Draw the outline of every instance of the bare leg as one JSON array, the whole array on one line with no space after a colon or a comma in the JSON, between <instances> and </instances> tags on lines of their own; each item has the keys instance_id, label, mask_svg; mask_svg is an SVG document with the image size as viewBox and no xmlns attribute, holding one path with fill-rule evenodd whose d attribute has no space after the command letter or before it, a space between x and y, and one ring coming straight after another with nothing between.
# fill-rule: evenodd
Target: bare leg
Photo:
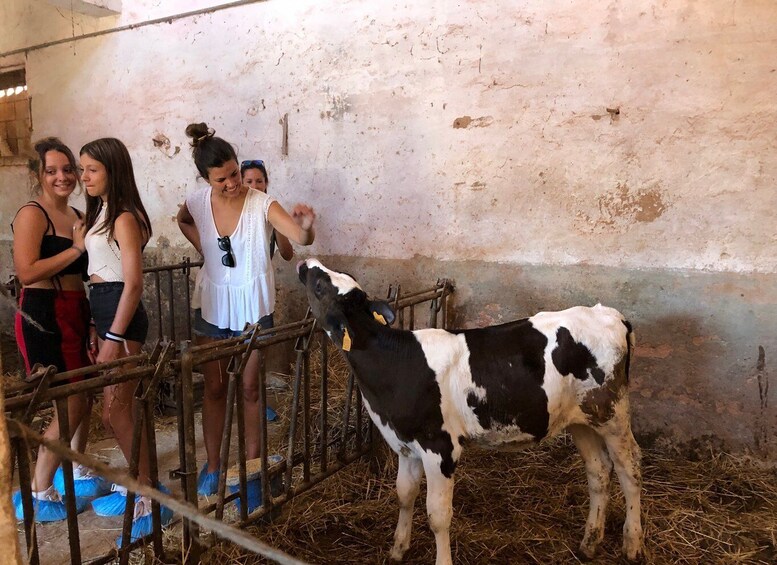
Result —
<instances>
[{"instance_id":1,"label":"bare leg","mask_svg":"<svg viewBox=\"0 0 777 565\"><path fill-rule=\"evenodd\" d=\"M623 554L630 560L635 560L641 557L643 553L643 532L641 522L641 472L640 467L641 453L639 447L634 438L628 420L620 425L610 429L611 433L603 436L624 494L626 509L626 516L623 528Z\"/></svg>"},{"instance_id":2,"label":"bare leg","mask_svg":"<svg viewBox=\"0 0 777 565\"><path fill-rule=\"evenodd\" d=\"M85 453L86 448L88 441L89 432L91 423L91 419L93 404L93 398L90 393L87 397L87 404L86 411L80 423L76 429L71 441L71 449L81 453Z\"/></svg>"},{"instance_id":3,"label":"bare leg","mask_svg":"<svg viewBox=\"0 0 777 565\"><path fill-rule=\"evenodd\" d=\"M406 457L400 454L398 472L396 482L397 493L400 505L399 517L394 537L394 545L390 554L390 559L400 561L410 545L413 513L414 503L419 493L423 467L420 459Z\"/></svg>"},{"instance_id":4,"label":"bare leg","mask_svg":"<svg viewBox=\"0 0 777 565\"><path fill-rule=\"evenodd\" d=\"M452 516L452 499L454 482L453 477L448 478L441 473L439 461L423 459L423 464L427 482L427 496L426 505L430 526L435 535L436 547L436 565L452 565L449 530Z\"/></svg>"},{"instance_id":5,"label":"bare leg","mask_svg":"<svg viewBox=\"0 0 777 565\"><path fill-rule=\"evenodd\" d=\"M226 395L228 380L227 368L229 360L225 359L205 363L202 367L204 378L204 388L202 417L203 433L208 465L207 472L211 473L219 470L221 445L223 435L226 410ZM205 337L197 337L197 344L210 343L217 340Z\"/></svg>"},{"instance_id":6,"label":"bare leg","mask_svg":"<svg viewBox=\"0 0 777 565\"><path fill-rule=\"evenodd\" d=\"M61 461L60 457L41 444L38 454L32 484L32 491L43 491L52 485L55 472ZM68 397L68 417L69 427L72 431L78 427L85 414L87 403L85 394L78 394ZM43 436L50 440L59 440L60 431L57 411L55 406L53 418Z\"/></svg>"},{"instance_id":7,"label":"bare leg","mask_svg":"<svg viewBox=\"0 0 777 565\"><path fill-rule=\"evenodd\" d=\"M133 401L134 393L139 381L133 380L121 384L104 387L104 401L103 420L106 428L111 429L128 463L131 461L132 443L134 426ZM149 461L148 447L145 433L141 433L141 441L138 464L138 480L143 483L150 484ZM127 345L130 351L130 355L140 354L142 343L128 341Z\"/></svg>"},{"instance_id":8,"label":"bare leg","mask_svg":"<svg viewBox=\"0 0 777 565\"><path fill-rule=\"evenodd\" d=\"M590 427L582 425L573 425L568 428L585 464L589 488L590 506L583 539L580 545L581 552L588 558L593 558L599 544L603 538L607 506L609 497L609 485L613 464L608 454L604 440Z\"/></svg>"},{"instance_id":9,"label":"bare leg","mask_svg":"<svg viewBox=\"0 0 777 565\"><path fill-rule=\"evenodd\" d=\"M261 431L259 425L260 421L259 406L259 372L261 368L262 354L259 350L253 350L250 355L244 371L243 377L246 453L247 459L251 459L259 457L260 453L260 445Z\"/></svg>"}]
</instances>

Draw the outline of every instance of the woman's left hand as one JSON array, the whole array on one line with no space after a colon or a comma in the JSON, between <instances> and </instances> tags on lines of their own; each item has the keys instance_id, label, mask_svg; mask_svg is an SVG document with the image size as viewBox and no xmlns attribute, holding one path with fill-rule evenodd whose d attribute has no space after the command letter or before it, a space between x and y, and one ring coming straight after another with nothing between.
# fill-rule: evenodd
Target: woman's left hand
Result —
<instances>
[{"instance_id":1,"label":"woman's left hand","mask_svg":"<svg viewBox=\"0 0 777 565\"><path fill-rule=\"evenodd\" d=\"M312 208L304 204L296 204L292 211L291 216L297 225L304 230L310 230L316 218L316 214Z\"/></svg>"},{"instance_id":2,"label":"woman's left hand","mask_svg":"<svg viewBox=\"0 0 777 565\"><path fill-rule=\"evenodd\" d=\"M87 354L89 359L92 364L96 364L99 350L98 345L98 335L95 327L90 325L89 334L89 339L88 343Z\"/></svg>"},{"instance_id":3,"label":"woman's left hand","mask_svg":"<svg viewBox=\"0 0 777 565\"><path fill-rule=\"evenodd\" d=\"M122 348L122 343L109 340L105 340L102 345L96 358L96 364L104 363L116 360L121 356Z\"/></svg>"}]
</instances>

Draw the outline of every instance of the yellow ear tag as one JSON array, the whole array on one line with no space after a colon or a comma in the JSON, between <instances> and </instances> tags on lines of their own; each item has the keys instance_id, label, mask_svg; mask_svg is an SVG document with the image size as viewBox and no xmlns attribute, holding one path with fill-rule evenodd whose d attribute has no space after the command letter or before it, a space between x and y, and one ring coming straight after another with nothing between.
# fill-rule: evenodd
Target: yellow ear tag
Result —
<instances>
[{"instance_id":1,"label":"yellow ear tag","mask_svg":"<svg viewBox=\"0 0 777 565\"><path fill-rule=\"evenodd\" d=\"M343 338L342 349L345 351L350 351L351 347L351 339L349 335L348 330L344 328L344 333Z\"/></svg>"},{"instance_id":2,"label":"yellow ear tag","mask_svg":"<svg viewBox=\"0 0 777 565\"><path fill-rule=\"evenodd\" d=\"M373 312L374 319L384 325L388 325L383 315L380 314L374 311Z\"/></svg>"}]
</instances>

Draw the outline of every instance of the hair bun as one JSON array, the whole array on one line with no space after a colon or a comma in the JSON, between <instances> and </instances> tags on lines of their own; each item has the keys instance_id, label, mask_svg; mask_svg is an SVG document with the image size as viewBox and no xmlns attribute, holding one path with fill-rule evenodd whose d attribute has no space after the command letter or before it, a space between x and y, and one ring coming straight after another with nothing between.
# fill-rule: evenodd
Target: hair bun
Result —
<instances>
[{"instance_id":1,"label":"hair bun","mask_svg":"<svg viewBox=\"0 0 777 565\"><path fill-rule=\"evenodd\" d=\"M188 125L186 129L186 135L192 138L191 146L196 147L206 139L212 138L215 134L215 130L208 127L206 123L202 122L200 123L193 123Z\"/></svg>"}]
</instances>

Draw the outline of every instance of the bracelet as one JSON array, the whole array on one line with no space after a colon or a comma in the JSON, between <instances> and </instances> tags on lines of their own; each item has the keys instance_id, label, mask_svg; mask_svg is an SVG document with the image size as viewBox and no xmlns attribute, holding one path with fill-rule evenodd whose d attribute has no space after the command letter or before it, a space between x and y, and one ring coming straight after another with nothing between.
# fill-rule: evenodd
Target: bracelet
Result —
<instances>
[{"instance_id":1,"label":"bracelet","mask_svg":"<svg viewBox=\"0 0 777 565\"><path fill-rule=\"evenodd\" d=\"M91 320L88 325L91 327L96 327L96 323L92 320Z\"/></svg>"},{"instance_id":2,"label":"bracelet","mask_svg":"<svg viewBox=\"0 0 777 565\"><path fill-rule=\"evenodd\" d=\"M107 331L105 334L105 339L111 341L123 344L125 352L129 355L130 351L127 344L127 339L123 335L117 334Z\"/></svg>"},{"instance_id":3,"label":"bracelet","mask_svg":"<svg viewBox=\"0 0 777 565\"><path fill-rule=\"evenodd\" d=\"M105 338L108 340L121 343L125 343L126 342L126 338L122 335L113 333L114 332L107 331L105 334Z\"/></svg>"},{"instance_id":4,"label":"bracelet","mask_svg":"<svg viewBox=\"0 0 777 565\"><path fill-rule=\"evenodd\" d=\"M87 251L84 249L82 249L78 247L75 245L74 245L70 247L77 250L78 250L80 255L82 255Z\"/></svg>"}]
</instances>

